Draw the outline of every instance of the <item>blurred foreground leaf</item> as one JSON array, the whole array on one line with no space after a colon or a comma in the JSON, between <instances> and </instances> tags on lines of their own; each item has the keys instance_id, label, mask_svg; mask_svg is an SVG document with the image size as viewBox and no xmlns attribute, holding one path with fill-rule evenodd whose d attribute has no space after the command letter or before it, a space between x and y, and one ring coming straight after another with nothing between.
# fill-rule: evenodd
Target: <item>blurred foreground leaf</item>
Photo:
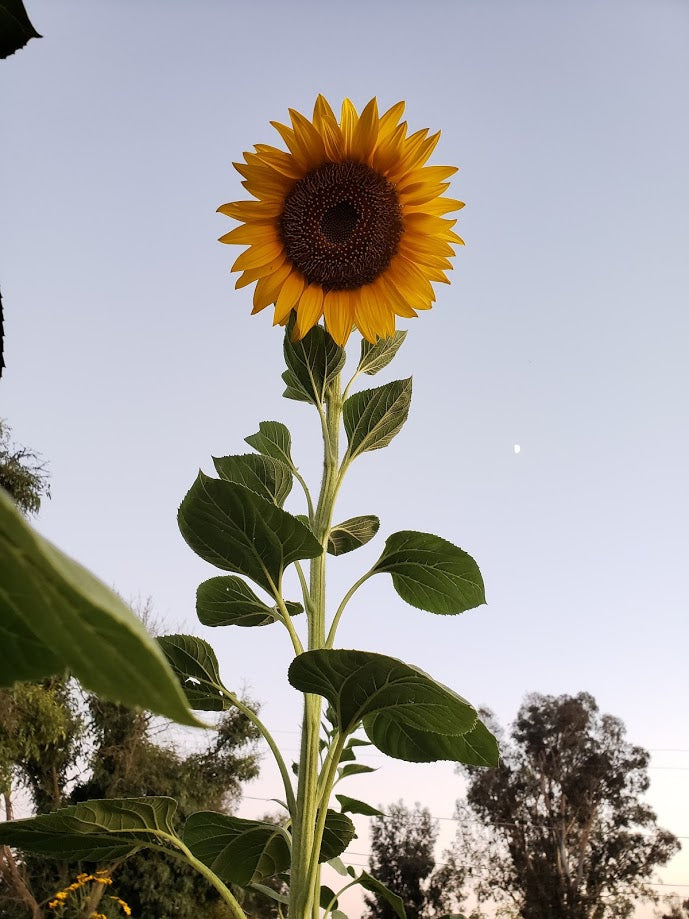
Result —
<instances>
[{"instance_id":1,"label":"blurred foreground leaf","mask_svg":"<svg viewBox=\"0 0 689 919\"><path fill-rule=\"evenodd\" d=\"M38 534L27 522L4 491L0 488L0 686L10 686L17 680L37 680L69 670L85 687L100 695L131 707L138 706L187 725L199 725L188 706L183 693L161 650L140 621L121 599L93 575Z\"/></svg>"}]
</instances>

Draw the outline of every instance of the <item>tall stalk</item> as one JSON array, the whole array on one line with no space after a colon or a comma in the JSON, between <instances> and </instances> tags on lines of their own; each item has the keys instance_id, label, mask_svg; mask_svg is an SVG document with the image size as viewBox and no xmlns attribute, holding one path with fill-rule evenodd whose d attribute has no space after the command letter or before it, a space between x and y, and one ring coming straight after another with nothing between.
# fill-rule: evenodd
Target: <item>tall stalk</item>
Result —
<instances>
[{"instance_id":1,"label":"tall stalk","mask_svg":"<svg viewBox=\"0 0 689 919\"><path fill-rule=\"evenodd\" d=\"M321 696L306 693L304 705L295 820L293 830L293 839L289 915L303 919L318 908L316 882L319 872L316 846L320 847L321 828L318 833L318 816L319 750L321 711ZM320 408L324 447L321 489L312 524L314 534L323 547L323 553L311 561L309 585L310 600L308 613L308 650L317 650L325 647L327 545L331 527L334 505L339 487L339 432L342 414L341 380L338 374L327 389L325 406ZM328 805L325 799L321 807L322 812Z\"/></svg>"}]
</instances>

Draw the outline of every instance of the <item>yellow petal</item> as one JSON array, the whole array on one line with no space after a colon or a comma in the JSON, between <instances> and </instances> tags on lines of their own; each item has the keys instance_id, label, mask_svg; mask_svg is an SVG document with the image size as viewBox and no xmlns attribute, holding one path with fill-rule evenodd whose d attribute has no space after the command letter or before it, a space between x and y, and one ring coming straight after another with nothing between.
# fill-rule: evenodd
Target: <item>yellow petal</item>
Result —
<instances>
[{"instance_id":1,"label":"yellow petal","mask_svg":"<svg viewBox=\"0 0 689 919\"><path fill-rule=\"evenodd\" d=\"M394 313L400 317L411 318L418 316L416 311L407 304L400 293L396 288L388 279L387 275L380 275L372 285L375 289L376 294L384 298Z\"/></svg>"},{"instance_id":2,"label":"yellow petal","mask_svg":"<svg viewBox=\"0 0 689 919\"><path fill-rule=\"evenodd\" d=\"M243 201L239 202L231 202L220 206L217 210L217 212L241 221L248 222L255 220L264 221L279 216L282 212L282 204L274 202L252 201Z\"/></svg>"},{"instance_id":3,"label":"yellow petal","mask_svg":"<svg viewBox=\"0 0 689 919\"><path fill-rule=\"evenodd\" d=\"M378 116L377 101L375 96L365 107L355 126L352 137L350 154L355 161L369 163L377 141L378 133Z\"/></svg>"},{"instance_id":4,"label":"yellow petal","mask_svg":"<svg viewBox=\"0 0 689 919\"><path fill-rule=\"evenodd\" d=\"M354 294L355 310L354 321L362 334L370 343L375 343L378 337L388 337L394 333L394 313L385 303L383 299L376 295L376 291L373 285L366 285Z\"/></svg>"},{"instance_id":5,"label":"yellow petal","mask_svg":"<svg viewBox=\"0 0 689 919\"><path fill-rule=\"evenodd\" d=\"M464 203L454 199L440 197L435 200L413 206L408 203L405 208L405 212L409 209L413 212L421 212L430 215L442 215L449 212L461 209L464 205Z\"/></svg>"},{"instance_id":6,"label":"yellow petal","mask_svg":"<svg viewBox=\"0 0 689 919\"><path fill-rule=\"evenodd\" d=\"M256 157L262 162L288 177L295 180L303 177L304 171L290 154L277 148L267 145L262 145L256 144Z\"/></svg>"},{"instance_id":7,"label":"yellow petal","mask_svg":"<svg viewBox=\"0 0 689 919\"><path fill-rule=\"evenodd\" d=\"M354 131L357 121L357 113L352 101L345 97L342 104L340 126L343 139L344 151L344 155L347 157L351 155L352 141Z\"/></svg>"},{"instance_id":8,"label":"yellow petal","mask_svg":"<svg viewBox=\"0 0 689 919\"><path fill-rule=\"evenodd\" d=\"M259 245L252 246L238 257L232 267L232 271L236 271L254 268L265 265L274 260L282 254L282 245L277 242L271 242Z\"/></svg>"},{"instance_id":9,"label":"yellow petal","mask_svg":"<svg viewBox=\"0 0 689 919\"><path fill-rule=\"evenodd\" d=\"M306 281L302 274L293 268L283 283L278 294L275 304L274 325L282 322L289 314L299 299L306 285Z\"/></svg>"},{"instance_id":10,"label":"yellow petal","mask_svg":"<svg viewBox=\"0 0 689 919\"><path fill-rule=\"evenodd\" d=\"M264 265L259 266L255 268L245 270L235 284L236 289L242 287L263 277L274 274L286 261L286 255L283 253L274 260Z\"/></svg>"},{"instance_id":11,"label":"yellow petal","mask_svg":"<svg viewBox=\"0 0 689 919\"><path fill-rule=\"evenodd\" d=\"M323 313L323 306L324 292L322 287L315 285L308 285L303 292L299 300L297 307L297 319L295 329L295 340L300 340L318 321Z\"/></svg>"},{"instance_id":12,"label":"yellow petal","mask_svg":"<svg viewBox=\"0 0 689 919\"><path fill-rule=\"evenodd\" d=\"M407 127L406 123L402 123L396 127L392 134L383 141L380 141L373 155L371 164L378 172L391 178L390 171L398 160L403 143Z\"/></svg>"},{"instance_id":13,"label":"yellow petal","mask_svg":"<svg viewBox=\"0 0 689 919\"><path fill-rule=\"evenodd\" d=\"M297 111L290 109L289 111L294 131L295 141L298 144L309 169L315 168L323 163L326 158L325 147L321 136L312 123Z\"/></svg>"},{"instance_id":14,"label":"yellow petal","mask_svg":"<svg viewBox=\"0 0 689 919\"><path fill-rule=\"evenodd\" d=\"M431 166L412 170L402 179L397 183L399 191L410 190L418 185L425 184L434 184L442 181L458 171L457 167L449 166Z\"/></svg>"},{"instance_id":15,"label":"yellow petal","mask_svg":"<svg viewBox=\"0 0 689 919\"><path fill-rule=\"evenodd\" d=\"M387 110L380 118L379 125L379 140L385 140L393 133L405 109L405 102L400 101Z\"/></svg>"},{"instance_id":16,"label":"yellow petal","mask_svg":"<svg viewBox=\"0 0 689 919\"><path fill-rule=\"evenodd\" d=\"M259 279L254 295L254 307L252 314L258 312L266 306L275 302L282 286L285 280L292 271L291 263L285 262L282 266L269 276Z\"/></svg>"},{"instance_id":17,"label":"yellow petal","mask_svg":"<svg viewBox=\"0 0 689 919\"><path fill-rule=\"evenodd\" d=\"M323 305L323 311L328 332L336 343L341 346L345 345L352 330L354 319L354 305L349 291L330 291L325 294Z\"/></svg>"},{"instance_id":18,"label":"yellow petal","mask_svg":"<svg viewBox=\"0 0 689 919\"><path fill-rule=\"evenodd\" d=\"M231 231L225 234L219 238L219 242L226 244L238 244L251 245L269 242L279 242L277 232L273 223L266 223L262 224L247 224L236 227Z\"/></svg>"},{"instance_id":19,"label":"yellow petal","mask_svg":"<svg viewBox=\"0 0 689 919\"><path fill-rule=\"evenodd\" d=\"M403 207L425 204L442 195L449 187L449 183L419 183L419 185L407 190L399 192L399 198Z\"/></svg>"}]
</instances>

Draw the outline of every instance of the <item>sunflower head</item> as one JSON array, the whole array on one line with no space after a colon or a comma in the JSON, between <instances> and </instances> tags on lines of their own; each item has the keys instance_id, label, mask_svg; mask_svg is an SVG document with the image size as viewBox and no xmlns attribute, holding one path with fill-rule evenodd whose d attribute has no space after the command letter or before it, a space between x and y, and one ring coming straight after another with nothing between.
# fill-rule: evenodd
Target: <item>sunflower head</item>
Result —
<instances>
[{"instance_id":1,"label":"sunflower head","mask_svg":"<svg viewBox=\"0 0 689 919\"><path fill-rule=\"evenodd\" d=\"M291 127L272 122L288 149L259 144L236 165L253 200L224 204L217 210L242 224L220 238L221 242L248 246L231 267L239 273L238 288L255 282L253 313L274 304L274 324L285 324L294 309L296 316L293 335L299 340L324 316L326 328L338 345L344 345L354 327L370 342L394 334L396 317L414 317L418 310L429 309L436 297L431 282L446 282L454 245L463 243L452 229L456 221L444 216L464 206L460 201L443 197L455 167L425 165L441 134L429 135L427 128L408 136L406 122L400 122L405 106L401 101L380 116L374 97L358 115L350 99L344 99L339 120L323 96L317 97L312 120L290 109Z\"/></svg>"}]
</instances>

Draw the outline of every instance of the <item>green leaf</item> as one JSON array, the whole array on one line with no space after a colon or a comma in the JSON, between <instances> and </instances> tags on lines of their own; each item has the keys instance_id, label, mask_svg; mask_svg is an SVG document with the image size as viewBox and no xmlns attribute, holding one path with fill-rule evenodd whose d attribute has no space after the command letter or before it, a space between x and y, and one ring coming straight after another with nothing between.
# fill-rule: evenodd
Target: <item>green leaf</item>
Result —
<instances>
[{"instance_id":1,"label":"green leaf","mask_svg":"<svg viewBox=\"0 0 689 919\"><path fill-rule=\"evenodd\" d=\"M361 347L361 355L358 370L369 375L374 375L389 364L393 359L407 336L406 331L396 331L392 337L380 339L374 345L362 338Z\"/></svg>"},{"instance_id":2,"label":"green leaf","mask_svg":"<svg viewBox=\"0 0 689 919\"><path fill-rule=\"evenodd\" d=\"M336 556L350 552L369 542L377 534L380 524L379 519L373 515L366 515L349 519L333 527L330 532L327 548L329 554Z\"/></svg>"},{"instance_id":3,"label":"green leaf","mask_svg":"<svg viewBox=\"0 0 689 919\"><path fill-rule=\"evenodd\" d=\"M0 844L15 846L25 851L57 857L63 860L107 861L124 856L149 843L160 844L170 843L168 836L175 837L172 821L178 805L171 797L147 797L88 801L31 818L0 823Z\"/></svg>"},{"instance_id":4,"label":"green leaf","mask_svg":"<svg viewBox=\"0 0 689 919\"><path fill-rule=\"evenodd\" d=\"M366 451L381 449L389 444L402 427L407 418L411 400L412 380L410 378L400 381L395 381L374 389L367 390L354 394L345 401L343 409L343 418L349 444L348 451L352 458Z\"/></svg>"},{"instance_id":5,"label":"green leaf","mask_svg":"<svg viewBox=\"0 0 689 919\"><path fill-rule=\"evenodd\" d=\"M387 540L382 554L373 569L373 573L386 572L392 575L393 585L398 594L411 605L437 614L457 614L486 603L483 580L479 568L472 557L451 543L435 535L412 531L401 531L391 535Z\"/></svg>"},{"instance_id":6,"label":"green leaf","mask_svg":"<svg viewBox=\"0 0 689 919\"><path fill-rule=\"evenodd\" d=\"M328 860L327 864L335 871L342 876L347 876L348 874L347 870L343 862L340 857L335 857L335 858Z\"/></svg>"},{"instance_id":7,"label":"green leaf","mask_svg":"<svg viewBox=\"0 0 689 919\"><path fill-rule=\"evenodd\" d=\"M166 635L157 639L179 681L193 710L220 711L230 708L232 703L222 694L219 687L223 686L220 678L217 658L211 646L205 641L190 635Z\"/></svg>"},{"instance_id":8,"label":"green leaf","mask_svg":"<svg viewBox=\"0 0 689 919\"><path fill-rule=\"evenodd\" d=\"M391 891L383 883L364 871L357 878L358 883L366 890L385 900L400 919L406 919L406 912L402 899Z\"/></svg>"},{"instance_id":9,"label":"green leaf","mask_svg":"<svg viewBox=\"0 0 689 919\"><path fill-rule=\"evenodd\" d=\"M292 515L270 503L242 485L211 478L201 472L180 506L178 516L179 528L186 542L201 558L224 570L240 573L252 579L271 594L276 594L285 567L298 559L314 558L322 553L322 548L311 532Z\"/></svg>"},{"instance_id":10,"label":"green leaf","mask_svg":"<svg viewBox=\"0 0 689 919\"><path fill-rule=\"evenodd\" d=\"M334 910L338 905L337 897L332 889L325 885L321 885L320 890L319 902L322 909L327 909L332 902Z\"/></svg>"},{"instance_id":11,"label":"green leaf","mask_svg":"<svg viewBox=\"0 0 689 919\"><path fill-rule=\"evenodd\" d=\"M231 883L243 886L260 882L286 870L290 863L290 851L283 829L273 824L243 819L214 812L198 812L190 816L186 822L181 839L194 855L226 883Z\"/></svg>"},{"instance_id":12,"label":"green leaf","mask_svg":"<svg viewBox=\"0 0 689 919\"><path fill-rule=\"evenodd\" d=\"M334 708L336 721L343 733L351 733L361 721L370 740L384 752L399 759L404 751L392 743L384 749L378 745L381 738L370 736L366 718L380 712L385 713L387 721L428 733L430 746L434 734L445 735L463 734L472 730L477 720L476 711L466 700L419 669L394 658L369 652L350 650L323 650L307 651L294 659L288 673L290 683L299 691L323 695Z\"/></svg>"},{"instance_id":13,"label":"green leaf","mask_svg":"<svg viewBox=\"0 0 689 919\"><path fill-rule=\"evenodd\" d=\"M354 824L347 815L330 809L327 811L319 858L319 862L328 861L342 854L356 835Z\"/></svg>"},{"instance_id":14,"label":"green leaf","mask_svg":"<svg viewBox=\"0 0 689 919\"><path fill-rule=\"evenodd\" d=\"M352 775L370 773L378 770L374 767L373 767L358 763L347 763L338 770L338 778L343 779L352 776Z\"/></svg>"},{"instance_id":15,"label":"green leaf","mask_svg":"<svg viewBox=\"0 0 689 919\"><path fill-rule=\"evenodd\" d=\"M335 796L339 803L343 813L349 813L360 814L366 816L386 816L382 811L357 799L352 798L345 795L337 794Z\"/></svg>"},{"instance_id":16,"label":"green leaf","mask_svg":"<svg viewBox=\"0 0 689 919\"><path fill-rule=\"evenodd\" d=\"M22 0L0 0L0 58L5 59L25 46L30 39L42 37L34 28L27 14Z\"/></svg>"},{"instance_id":17,"label":"green leaf","mask_svg":"<svg viewBox=\"0 0 689 919\"><path fill-rule=\"evenodd\" d=\"M138 706L184 724L199 725L189 708L183 694L160 649L139 620L120 598L93 575L40 536L27 522L4 491L0 488L0 685L11 686L16 680L37 680L69 670L86 688L98 694L131 707Z\"/></svg>"},{"instance_id":18,"label":"green leaf","mask_svg":"<svg viewBox=\"0 0 689 919\"><path fill-rule=\"evenodd\" d=\"M293 480L291 470L281 461L259 454L244 454L244 455L213 458L214 465L221 479L246 486L262 497L282 507L292 488Z\"/></svg>"},{"instance_id":19,"label":"green leaf","mask_svg":"<svg viewBox=\"0 0 689 919\"><path fill-rule=\"evenodd\" d=\"M299 398L318 406L323 404L327 387L340 371L345 364L345 351L335 343L322 326L316 325L299 341L291 342L292 322L287 325L284 342L284 355L288 370L286 381L289 398Z\"/></svg>"},{"instance_id":20,"label":"green leaf","mask_svg":"<svg viewBox=\"0 0 689 919\"><path fill-rule=\"evenodd\" d=\"M412 762L432 762L443 760L474 766L497 766L499 762L499 753L497 740L479 719L472 730L460 735L450 735L422 730L401 722L396 717L384 711L364 718L364 725L366 732L378 749L395 758Z\"/></svg>"},{"instance_id":21,"label":"green leaf","mask_svg":"<svg viewBox=\"0 0 689 919\"><path fill-rule=\"evenodd\" d=\"M283 392L283 397L291 400L305 402L311 404L312 400L305 394L297 377L289 370L282 372L282 378L287 387Z\"/></svg>"},{"instance_id":22,"label":"green leaf","mask_svg":"<svg viewBox=\"0 0 689 919\"><path fill-rule=\"evenodd\" d=\"M245 442L251 446L261 454L280 461L294 471L294 464L291 458L291 436L287 427L283 423L272 421L265 421L260 423L258 432L245 438Z\"/></svg>"},{"instance_id":23,"label":"green leaf","mask_svg":"<svg viewBox=\"0 0 689 919\"><path fill-rule=\"evenodd\" d=\"M280 614L276 607L270 607L261 600L242 579L232 575L215 577L202 582L197 589L196 602L197 615L202 624L212 627L234 625L242 627L261 626L275 622ZM303 612L303 606L297 602L286 601L286 607L291 617Z\"/></svg>"},{"instance_id":24,"label":"green leaf","mask_svg":"<svg viewBox=\"0 0 689 919\"><path fill-rule=\"evenodd\" d=\"M289 896L282 894L270 887L262 884L255 883L248 885L249 889L253 890L274 901L286 905L289 903Z\"/></svg>"}]
</instances>

